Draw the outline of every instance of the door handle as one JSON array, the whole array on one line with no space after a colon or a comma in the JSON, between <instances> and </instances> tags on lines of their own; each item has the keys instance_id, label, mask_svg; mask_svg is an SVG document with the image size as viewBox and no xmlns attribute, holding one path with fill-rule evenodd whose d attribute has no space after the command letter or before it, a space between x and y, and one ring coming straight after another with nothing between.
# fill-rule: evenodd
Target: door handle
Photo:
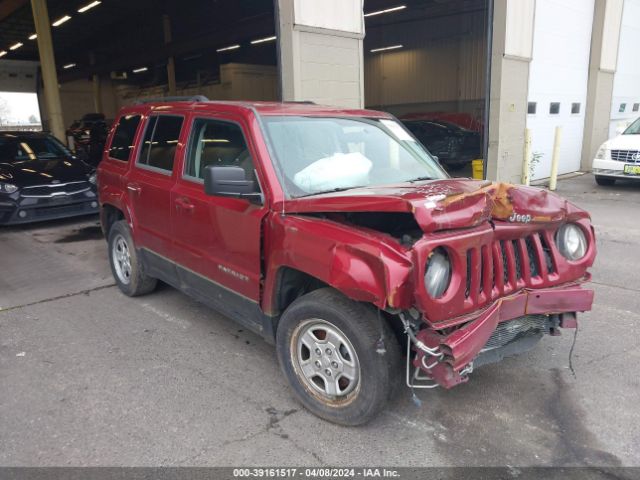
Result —
<instances>
[{"instance_id":1,"label":"door handle","mask_svg":"<svg viewBox=\"0 0 640 480\"><path fill-rule=\"evenodd\" d=\"M176 205L176 207L178 210L182 209L189 212L193 210L195 206L194 205L188 198L184 197L180 197L175 201Z\"/></svg>"},{"instance_id":2,"label":"door handle","mask_svg":"<svg viewBox=\"0 0 640 480\"><path fill-rule=\"evenodd\" d=\"M133 193L140 194L141 190L141 188L138 184L130 183L132 184L127 184L127 189Z\"/></svg>"}]
</instances>

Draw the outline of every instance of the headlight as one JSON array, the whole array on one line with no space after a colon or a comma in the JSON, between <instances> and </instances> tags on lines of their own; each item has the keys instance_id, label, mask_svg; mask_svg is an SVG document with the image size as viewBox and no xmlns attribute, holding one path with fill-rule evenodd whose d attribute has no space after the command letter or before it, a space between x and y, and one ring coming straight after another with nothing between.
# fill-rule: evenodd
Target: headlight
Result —
<instances>
[{"instance_id":1,"label":"headlight","mask_svg":"<svg viewBox=\"0 0 640 480\"><path fill-rule=\"evenodd\" d=\"M560 252L566 259L574 261L582 258L586 254L587 248L587 240L581 228L574 224L565 224L558 229L555 238L556 244Z\"/></svg>"},{"instance_id":2,"label":"headlight","mask_svg":"<svg viewBox=\"0 0 640 480\"><path fill-rule=\"evenodd\" d=\"M605 159L607 150L603 145L598 151L595 157L597 159Z\"/></svg>"},{"instance_id":3,"label":"headlight","mask_svg":"<svg viewBox=\"0 0 640 480\"><path fill-rule=\"evenodd\" d=\"M97 176L95 172L88 177L88 181L93 184L96 185L97 181Z\"/></svg>"},{"instance_id":4,"label":"headlight","mask_svg":"<svg viewBox=\"0 0 640 480\"><path fill-rule=\"evenodd\" d=\"M18 186L17 186L13 184L0 182L0 193L12 194L18 190Z\"/></svg>"},{"instance_id":5,"label":"headlight","mask_svg":"<svg viewBox=\"0 0 640 480\"><path fill-rule=\"evenodd\" d=\"M432 253L427 263L426 271L424 279L425 281L425 287L429 295L434 298L439 298L446 292L451 280L451 263L447 254L443 248L437 248Z\"/></svg>"}]
</instances>

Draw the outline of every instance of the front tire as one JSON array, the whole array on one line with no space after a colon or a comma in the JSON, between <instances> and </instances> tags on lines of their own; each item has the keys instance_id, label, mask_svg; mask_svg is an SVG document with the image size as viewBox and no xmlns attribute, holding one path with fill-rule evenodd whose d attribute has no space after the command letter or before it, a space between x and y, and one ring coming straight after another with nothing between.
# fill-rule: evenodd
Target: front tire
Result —
<instances>
[{"instance_id":1,"label":"front tire","mask_svg":"<svg viewBox=\"0 0 640 480\"><path fill-rule=\"evenodd\" d=\"M276 342L278 358L282 369L299 401L310 411L319 417L334 423L351 426L364 424L377 415L384 407L392 394L399 375L401 357L398 344L389 327L372 306L353 301L333 289L326 288L314 291L297 299L284 313L278 325Z\"/></svg>"},{"instance_id":2,"label":"front tire","mask_svg":"<svg viewBox=\"0 0 640 480\"><path fill-rule=\"evenodd\" d=\"M124 294L132 297L147 294L154 290L157 284L157 280L145 274L144 266L135 247L128 225L123 219L114 223L109 231L108 240L109 258L112 272L117 285Z\"/></svg>"},{"instance_id":3,"label":"front tire","mask_svg":"<svg viewBox=\"0 0 640 480\"><path fill-rule=\"evenodd\" d=\"M611 186L615 184L616 179L614 178L596 175L595 178L596 183L601 186Z\"/></svg>"}]
</instances>

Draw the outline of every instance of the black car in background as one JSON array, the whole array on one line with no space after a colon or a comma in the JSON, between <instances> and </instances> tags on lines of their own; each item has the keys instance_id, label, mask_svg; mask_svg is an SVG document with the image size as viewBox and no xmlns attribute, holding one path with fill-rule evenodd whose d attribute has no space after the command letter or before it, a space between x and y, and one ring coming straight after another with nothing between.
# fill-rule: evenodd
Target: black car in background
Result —
<instances>
[{"instance_id":1,"label":"black car in background","mask_svg":"<svg viewBox=\"0 0 640 480\"><path fill-rule=\"evenodd\" d=\"M481 138L479 133L465 129L457 125L448 122L436 120L401 120L406 127L428 150L431 154L437 156L441 164L449 169L456 170L462 168L474 159L481 158Z\"/></svg>"},{"instance_id":2,"label":"black car in background","mask_svg":"<svg viewBox=\"0 0 640 480\"><path fill-rule=\"evenodd\" d=\"M50 134L35 132L7 132L0 132L0 225L15 224L90 214L98 212L98 203L94 169L74 156L63 144Z\"/></svg>"}]
</instances>

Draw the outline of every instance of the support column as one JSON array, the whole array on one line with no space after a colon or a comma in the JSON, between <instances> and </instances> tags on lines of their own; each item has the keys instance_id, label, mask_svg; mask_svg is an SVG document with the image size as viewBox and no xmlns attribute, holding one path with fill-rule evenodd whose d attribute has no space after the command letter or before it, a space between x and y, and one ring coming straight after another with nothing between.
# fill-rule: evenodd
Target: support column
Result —
<instances>
[{"instance_id":1,"label":"support column","mask_svg":"<svg viewBox=\"0 0 640 480\"><path fill-rule=\"evenodd\" d=\"M489 144L487 164L487 179L512 183L520 183L521 179L525 145L525 135L528 95L529 67L532 55L535 0L494 0L493 33L492 40L489 127Z\"/></svg>"},{"instance_id":2,"label":"support column","mask_svg":"<svg viewBox=\"0 0 640 480\"><path fill-rule=\"evenodd\" d=\"M312 101L316 103L362 109L364 103L363 50L364 25L362 0L277 0L276 6L279 68L280 66L280 92L282 101Z\"/></svg>"},{"instance_id":3,"label":"support column","mask_svg":"<svg viewBox=\"0 0 640 480\"><path fill-rule=\"evenodd\" d=\"M616 68L624 0L596 0L595 5L591 45L591 50L586 108L585 113L585 124L582 149L581 170L590 171L593 159L600 145L608 139L614 80Z\"/></svg>"},{"instance_id":4,"label":"support column","mask_svg":"<svg viewBox=\"0 0 640 480\"><path fill-rule=\"evenodd\" d=\"M96 113L103 113L103 108L102 97L100 77L95 72L92 76L92 88L94 104L94 109ZM90 60L90 65L94 66L96 63L94 54L91 52L89 56Z\"/></svg>"},{"instance_id":5,"label":"support column","mask_svg":"<svg viewBox=\"0 0 640 480\"><path fill-rule=\"evenodd\" d=\"M51 132L61 141L65 142L65 129L60 98L58 81L53 50L49 17L46 0L31 0L31 4L32 8L36 32L42 75L44 86L45 100L49 123Z\"/></svg>"},{"instance_id":6,"label":"support column","mask_svg":"<svg viewBox=\"0 0 640 480\"><path fill-rule=\"evenodd\" d=\"M170 56L167 60L167 72L169 95L171 96L175 96L177 91L176 88L175 63L174 57ZM164 43L167 44L171 43L172 40L171 25L170 17L165 13L163 16L163 23Z\"/></svg>"}]
</instances>

